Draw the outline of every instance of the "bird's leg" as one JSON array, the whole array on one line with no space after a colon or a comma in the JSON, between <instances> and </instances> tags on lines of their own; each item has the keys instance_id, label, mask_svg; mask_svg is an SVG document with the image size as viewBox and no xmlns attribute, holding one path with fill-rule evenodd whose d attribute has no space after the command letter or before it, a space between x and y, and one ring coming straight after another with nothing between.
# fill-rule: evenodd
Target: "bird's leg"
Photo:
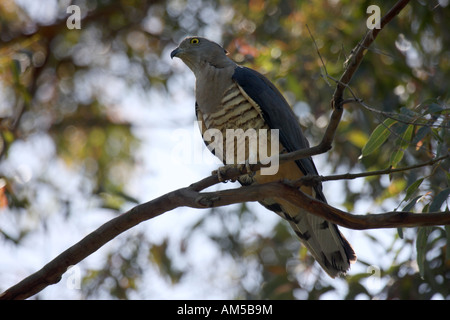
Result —
<instances>
[{"instance_id":1,"label":"bird's leg","mask_svg":"<svg viewBox=\"0 0 450 320\"><path fill-rule=\"evenodd\" d=\"M243 170L244 166L246 170L245 174L246 173L250 177L252 178L256 173L257 172L252 171L251 166L249 162L249 159L247 159L244 164L239 165L239 169L241 173L244 173Z\"/></svg>"}]
</instances>

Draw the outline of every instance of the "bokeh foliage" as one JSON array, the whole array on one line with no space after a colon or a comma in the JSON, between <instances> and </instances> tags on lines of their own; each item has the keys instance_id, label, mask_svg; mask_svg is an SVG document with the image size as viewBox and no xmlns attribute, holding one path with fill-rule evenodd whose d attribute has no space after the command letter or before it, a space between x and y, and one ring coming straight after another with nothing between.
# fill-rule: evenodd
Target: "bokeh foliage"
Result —
<instances>
[{"instance_id":1,"label":"bokeh foliage","mask_svg":"<svg viewBox=\"0 0 450 320\"><path fill-rule=\"evenodd\" d=\"M378 4L383 15L396 1L308 0L259 0L237 1L178 0L160 1L124 0L71 1L82 8L83 17L81 30L69 30L66 25L68 1L52 3L56 13L51 17L35 15L17 1L7 0L0 3L0 131L0 160L8 164L0 165L0 204L2 212L20 221L25 218L40 221L32 225L19 223L14 233L0 228L3 242L21 246L22 240L47 218L37 203L40 191L50 189L60 215L66 216L82 214L76 210L79 199L93 199L98 206L121 212L124 205L140 201L126 192L128 174L135 164L139 141L133 130L134 123L118 105L121 98L131 91L147 92L156 91L171 94L170 81L175 75L167 55L184 36L196 34L212 36L222 43L236 61L263 72L281 89L292 106L312 143L319 141L330 112L329 104L334 88L333 78L338 78L343 71L346 59L366 32L367 6ZM353 274L344 280L329 281L291 233L286 223L280 221L270 233L247 236L258 216L245 204L231 208L214 209L187 229L175 259L167 238L161 243L151 243L143 231L120 240L127 245L106 254L102 268L90 270L83 280L83 297L131 298L140 288L140 279L148 269L153 269L167 282L175 286L192 272L188 266L181 267L174 262L189 251L191 240L199 233L206 234L220 251L222 259L233 259L237 267L229 277L233 298L282 299L318 299L333 291L339 298L450 298L450 277L449 230L442 227L399 230L385 246L372 233L360 234L375 245L382 246L391 259L390 267L379 270L382 288L375 292L367 288L368 273ZM363 103L348 103L332 149L326 156L331 172L364 171L412 165L448 153L449 141L450 17L449 4L444 1L413 1L383 31L369 50L351 84L346 97L362 99ZM364 187L356 189L348 182L343 183L342 205L351 212L357 202L370 202L379 210L448 211L449 160L435 165L384 177L364 178ZM79 173L81 182L70 193L43 172L31 177L9 158L12 149L19 147L34 141L37 154L51 165L60 164ZM375 146L363 148L374 134L379 138ZM40 144L49 145L45 155L39 155ZM213 219L220 227L212 231L208 227ZM357 264L369 266L367 262L360 260Z\"/></svg>"}]
</instances>

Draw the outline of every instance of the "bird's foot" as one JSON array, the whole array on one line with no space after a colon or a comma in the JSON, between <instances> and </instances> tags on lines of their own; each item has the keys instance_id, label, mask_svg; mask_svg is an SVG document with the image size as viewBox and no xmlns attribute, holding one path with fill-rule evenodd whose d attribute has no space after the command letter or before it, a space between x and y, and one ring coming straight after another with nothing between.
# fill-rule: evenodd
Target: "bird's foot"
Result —
<instances>
[{"instance_id":1,"label":"bird's foot","mask_svg":"<svg viewBox=\"0 0 450 320\"><path fill-rule=\"evenodd\" d=\"M216 170L212 171L213 176L214 175L217 175L219 181L224 183L228 181L227 180L225 177L227 176L227 172L231 169L237 168L236 167L236 165L232 164L228 165L225 165L220 167ZM233 182L237 180L235 179L228 179Z\"/></svg>"},{"instance_id":2,"label":"bird's foot","mask_svg":"<svg viewBox=\"0 0 450 320\"><path fill-rule=\"evenodd\" d=\"M250 178L254 178L252 177L257 173L254 171L252 171L251 166L248 159L247 159L244 164L238 165L240 166L239 169L241 173L244 173L244 168L246 169L245 172Z\"/></svg>"},{"instance_id":3,"label":"bird's foot","mask_svg":"<svg viewBox=\"0 0 450 320\"><path fill-rule=\"evenodd\" d=\"M216 170L212 171L213 175L217 174L218 178L219 181L223 182L227 182L226 178L227 174L230 169L237 169L240 173L241 175L246 174L250 176L248 177L253 177L256 173L251 170L251 166L248 160L247 161L246 159L245 164L233 164L225 165L220 167ZM227 180L234 182L237 180L237 177L235 177Z\"/></svg>"}]
</instances>

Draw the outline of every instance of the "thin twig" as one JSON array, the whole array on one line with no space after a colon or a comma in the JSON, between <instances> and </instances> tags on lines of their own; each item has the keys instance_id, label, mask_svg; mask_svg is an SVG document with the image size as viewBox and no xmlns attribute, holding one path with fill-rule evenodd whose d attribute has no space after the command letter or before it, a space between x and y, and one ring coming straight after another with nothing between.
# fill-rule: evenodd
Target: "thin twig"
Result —
<instances>
[{"instance_id":1,"label":"thin twig","mask_svg":"<svg viewBox=\"0 0 450 320\"><path fill-rule=\"evenodd\" d=\"M330 84L327 79L328 78L335 80L330 76L328 72L325 64L323 59L316 42L314 37L307 23L306 26L306 27L313 42L317 53L319 57L323 67L325 74L325 76L321 75L330 87Z\"/></svg>"},{"instance_id":2,"label":"thin twig","mask_svg":"<svg viewBox=\"0 0 450 320\"><path fill-rule=\"evenodd\" d=\"M379 110L368 105L361 99L356 99L351 102L355 102L359 104L369 111L375 113L380 114L386 118L390 118L404 124L410 124L420 126L425 126L437 128L446 128L446 129L450 128L450 126L443 124L439 124L429 123L429 121L425 119L426 123L418 122L417 121L422 119L419 117L414 118L410 116L404 114L400 115L398 113L392 112L388 112ZM403 118L410 118L414 121L408 121ZM449 109L443 109L448 113ZM418 114L418 116L422 116L423 115Z\"/></svg>"},{"instance_id":3,"label":"thin twig","mask_svg":"<svg viewBox=\"0 0 450 320\"><path fill-rule=\"evenodd\" d=\"M341 180L349 180L366 177L373 176L377 176L402 172L408 171L419 168L432 165L448 158L450 158L450 154L446 154L446 155L433 159L429 161L418 164L400 168L389 168L381 170L370 171L366 172L354 173L349 173L333 175L323 176L315 175L311 175L305 176L296 181L291 184L294 186L299 187L305 184L316 184L320 182L332 181Z\"/></svg>"}]
</instances>

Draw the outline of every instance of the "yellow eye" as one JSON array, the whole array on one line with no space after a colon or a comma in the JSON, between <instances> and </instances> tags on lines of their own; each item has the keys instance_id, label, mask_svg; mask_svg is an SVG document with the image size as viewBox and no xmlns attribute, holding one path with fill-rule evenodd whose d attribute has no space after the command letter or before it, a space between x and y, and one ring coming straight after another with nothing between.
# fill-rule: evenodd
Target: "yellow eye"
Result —
<instances>
[{"instance_id":1,"label":"yellow eye","mask_svg":"<svg viewBox=\"0 0 450 320\"><path fill-rule=\"evenodd\" d=\"M199 39L195 38L194 38L190 40L190 43L193 44L198 44L199 43Z\"/></svg>"}]
</instances>

